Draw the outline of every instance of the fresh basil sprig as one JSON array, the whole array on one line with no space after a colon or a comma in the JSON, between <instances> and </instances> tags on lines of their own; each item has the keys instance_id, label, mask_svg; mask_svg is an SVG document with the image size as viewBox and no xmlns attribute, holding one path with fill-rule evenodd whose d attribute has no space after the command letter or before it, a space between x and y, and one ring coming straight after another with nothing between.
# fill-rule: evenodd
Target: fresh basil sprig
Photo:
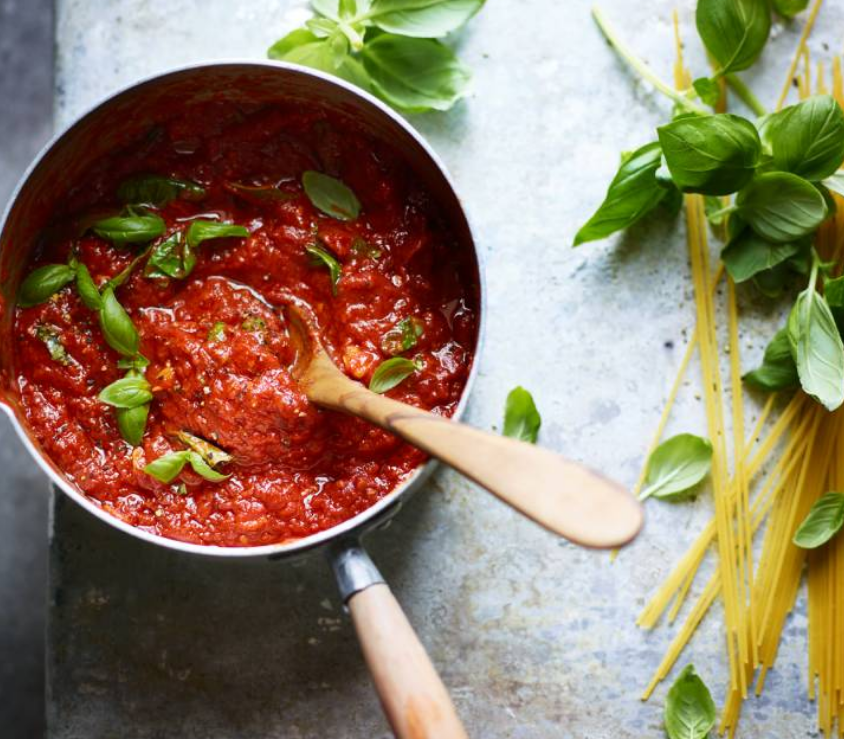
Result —
<instances>
[{"instance_id":1,"label":"fresh basil sprig","mask_svg":"<svg viewBox=\"0 0 844 739\"><path fill-rule=\"evenodd\" d=\"M728 273L737 284L751 279L760 273L771 269L797 255L803 250L805 245L798 241L787 243L773 243L756 234L751 228L744 228L739 234L731 239L721 253L721 258Z\"/></svg>"},{"instance_id":2,"label":"fresh basil sprig","mask_svg":"<svg viewBox=\"0 0 844 739\"><path fill-rule=\"evenodd\" d=\"M798 528L793 537L793 543L797 546L804 549L815 549L826 543L836 535L844 525L844 494L836 492L828 492L815 502L806 518Z\"/></svg>"},{"instance_id":3,"label":"fresh basil sprig","mask_svg":"<svg viewBox=\"0 0 844 739\"><path fill-rule=\"evenodd\" d=\"M688 665L682 671L668 692L664 707L664 723L669 739L706 739L716 722L716 708L710 692L705 684L695 671L693 665Z\"/></svg>"},{"instance_id":4,"label":"fresh basil sprig","mask_svg":"<svg viewBox=\"0 0 844 739\"><path fill-rule=\"evenodd\" d=\"M126 409L133 408L151 401L153 396L149 382L140 374L133 373L112 383L102 390L98 397L100 401L113 407Z\"/></svg>"},{"instance_id":5,"label":"fresh basil sprig","mask_svg":"<svg viewBox=\"0 0 844 739\"><path fill-rule=\"evenodd\" d=\"M138 353L139 346L139 335L130 317L114 295L114 290L108 286L102 294L103 305L99 315L100 324L104 337L109 345L119 353L130 358Z\"/></svg>"},{"instance_id":6,"label":"fresh basil sprig","mask_svg":"<svg viewBox=\"0 0 844 739\"><path fill-rule=\"evenodd\" d=\"M145 431L151 404L147 403L130 408L120 408L116 409L116 418L121 437L133 446L140 446Z\"/></svg>"},{"instance_id":7,"label":"fresh basil sprig","mask_svg":"<svg viewBox=\"0 0 844 739\"><path fill-rule=\"evenodd\" d=\"M70 265L56 264L49 264L35 269L24 279L20 286L16 303L21 307L26 308L45 302L66 285L73 281L76 276L75 270Z\"/></svg>"},{"instance_id":8,"label":"fresh basil sprig","mask_svg":"<svg viewBox=\"0 0 844 739\"><path fill-rule=\"evenodd\" d=\"M395 356L415 347L423 334L424 328L422 321L414 315L401 320L392 328L383 335L380 343L382 351L386 354Z\"/></svg>"},{"instance_id":9,"label":"fresh basil sprig","mask_svg":"<svg viewBox=\"0 0 844 739\"><path fill-rule=\"evenodd\" d=\"M686 433L677 435L660 444L649 457L644 485L639 497L642 501L651 496L661 499L670 500L680 500L688 496L690 490L703 480L710 470L713 450L710 442L704 438Z\"/></svg>"},{"instance_id":10,"label":"fresh basil sprig","mask_svg":"<svg viewBox=\"0 0 844 739\"><path fill-rule=\"evenodd\" d=\"M118 187L117 194L119 200L128 205L145 205L160 208L179 198L191 201L200 201L206 197L206 189L194 182L152 174L140 174L123 181Z\"/></svg>"},{"instance_id":11,"label":"fresh basil sprig","mask_svg":"<svg viewBox=\"0 0 844 739\"><path fill-rule=\"evenodd\" d=\"M214 221L197 219L190 222L186 236L186 241L191 248L197 248L203 241L220 238L229 238L233 237L244 238L249 236L249 231L245 226L229 223Z\"/></svg>"},{"instance_id":12,"label":"fresh basil sprig","mask_svg":"<svg viewBox=\"0 0 844 739\"><path fill-rule=\"evenodd\" d=\"M536 442L541 424L541 418L531 394L521 386L516 386L507 396L502 434L505 436L530 443Z\"/></svg>"},{"instance_id":13,"label":"fresh basil sprig","mask_svg":"<svg viewBox=\"0 0 844 739\"><path fill-rule=\"evenodd\" d=\"M718 75L745 70L753 64L761 53L769 35L771 23L770 12L767 0L698 0L696 10L696 23L698 32L707 50L719 65Z\"/></svg>"},{"instance_id":14,"label":"fresh basil sprig","mask_svg":"<svg viewBox=\"0 0 844 739\"><path fill-rule=\"evenodd\" d=\"M267 51L268 57L312 67L345 79L377 95L394 107L404 112L419 112L448 109L467 92L470 74L449 47L437 40L461 27L484 5L483 0L343 0L312 0L312 7L318 16L278 41Z\"/></svg>"},{"instance_id":15,"label":"fresh basil sprig","mask_svg":"<svg viewBox=\"0 0 844 739\"><path fill-rule=\"evenodd\" d=\"M420 360L412 360L402 357L394 357L383 362L378 366L373 374L369 384L369 389L375 393L382 394L394 388L415 372L422 369L424 365Z\"/></svg>"},{"instance_id":16,"label":"fresh basil sprig","mask_svg":"<svg viewBox=\"0 0 844 739\"><path fill-rule=\"evenodd\" d=\"M144 467L144 472L162 482L169 484L180 474L186 465L190 464L193 471L205 479L212 482L221 482L230 476L215 471L202 457L199 453L191 450L184 450L176 452L171 452L151 462Z\"/></svg>"}]
</instances>

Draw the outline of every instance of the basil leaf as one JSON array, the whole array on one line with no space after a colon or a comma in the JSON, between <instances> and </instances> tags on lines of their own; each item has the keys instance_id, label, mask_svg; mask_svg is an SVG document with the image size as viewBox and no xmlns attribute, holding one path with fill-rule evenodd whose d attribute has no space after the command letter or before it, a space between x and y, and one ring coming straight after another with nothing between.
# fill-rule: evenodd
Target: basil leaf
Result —
<instances>
[{"instance_id":1,"label":"basil leaf","mask_svg":"<svg viewBox=\"0 0 844 739\"><path fill-rule=\"evenodd\" d=\"M183 451L171 452L153 461L145 466L143 471L149 475L164 483L170 483L179 475L188 461L190 455L195 453L185 450Z\"/></svg>"},{"instance_id":2,"label":"basil leaf","mask_svg":"<svg viewBox=\"0 0 844 739\"><path fill-rule=\"evenodd\" d=\"M358 60L348 55L348 42L342 34L325 39L319 39L310 31L298 29L289 34L268 49L268 58L290 62L317 69L340 77L366 90L370 90L370 80L365 70Z\"/></svg>"},{"instance_id":3,"label":"basil leaf","mask_svg":"<svg viewBox=\"0 0 844 739\"><path fill-rule=\"evenodd\" d=\"M682 192L701 193L711 195L728 195L740 189L750 181L754 174L761 152L761 144L756 128L747 120L731 114L717 114L709 116L696 116L677 119L657 129L663 155L675 184Z\"/></svg>"},{"instance_id":4,"label":"basil leaf","mask_svg":"<svg viewBox=\"0 0 844 739\"><path fill-rule=\"evenodd\" d=\"M541 418L531 394L521 386L516 386L507 396L502 434L508 437L531 443L536 442L541 423Z\"/></svg>"},{"instance_id":5,"label":"basil leaf","mask_svg":"<svg viewBox=\"0 0 844 739\"><path fill-rule=\"evenodd\" d=\"M329 271L332 288L332 294L337 295L337 285L342 273L341 265L335 257L327 251L316 245L309 245L305 247L306 252L311 256L311 263L315 266L325 265Z\"/></svg>"},{"instance_id":6,"label":"basil leaf","mask_svg":"<svg viewBox=\"0 0 844 739\"><path fill-rule=\"evenodd\" d=\"M604 238L615 232L631 226L655 208L668 192L658 183L655 174L660 165L661 157L661 147L655 142L642 147L623 159L620 168L610 184L604 200L596 212L578 232L575 237L574 246L587 242Z\"/></svg>"},{"instance_id":7,"label":"basil leaf","mask_svg":"<svg viewBox=\"0 0 844 739\"><path fill-rule=\"evenodd\" d=\"M771 243L762 238L749 228L745 228L738 236L732 238L721 253L721 258L730 276L737 284L750 279L758 273L771 268L798 254L802 248L802 244L793 242L782 244Z\"/></svg>"},{"instance_id":8,"label":"basil leaf","mask_svg":"<svg viewBox=\"0 0 844 739\"><path fill-rule=\"evenodd\" d=\"M53 360L65 366L69 366L72 362L61 340L60 331L54 326L43 324L38 324L35 329L35 336L44 343L51 358Z\"/></svg>"},{"instance_id":9,"label":"basil leaf","mask_svg":"<svg viewBox=\"0 0 844 739\"><path fill-rule=\"evenodd\" d=\"M149 245L137 254L127 266L116 275L108 280L105 284L103 289L110 287L114 289L125 283L139 263L148 257L153 247Z\"/></svg>"},{"instance_id":10,"label":"basil leaf","mask_svg":"<svg viewBox=\"0 0 844 739\"><path fill-rule=\"evenodd\" d=\"M467 93L471 74L448 47L435 40L404 37L388 33L383 33L374 37L368 37L361 53L365 70L368 74L374 91L390 105L405 113L419 113L431 110L448 110Z\"/></svg>"},{"instance_id":11,"label":"basil leaf","mask_svg":"<svg viewBox=\"0 0 844 739\"><path fill-rule=\"evenodd\" d=\"M221 449L201 438L184 431L179 431L176 437L191 450L199 455L210 467L215 467L220 464L230 462L233 457Z\"/></svg>"},{"instance_id":12,"label":"basil leaf","mask_svg":"<svg viewBox=\"0 0 844 739\"><path fill-rule=\"evenodd\" d=\"M249 232L244 226L231 223L225 223L213 221L201 220L195 220L190 223L187 233L187 242L190 247L194 248L199 246L202 242L210 239L236 237L244 238L249 236Z\"/></svg>"},{"instance_id":13,"label":"basil leaf","mask_svg":"<svg viewBox=\"0 0 844 739\"><path fill-rule=\"evenodd\" d=\"M98 220L93 224L92 229L97 235L117 245L148 242L162 235L165 230L165 223L160 216L152 214L142 215L114 216Z\"/></svg>"},{"instance_id":14,"label":"basil leaf","mask_svg":"<svg viewBox=\"0 0 844 739\"><path fill-rule=\"evenodd\" d=\"M788 338L803 390L831 411L839 407L844 401L844 347L831 311L823 297L816 291L812 279L808 288L800 293L789 315L787 326Z\"/></svg>"},{"instance_id":15,"label":"basil leaf","mask_svg":"<svg viewBox=\"0 0 844 739\"><path fill-rule=\"evenodd\" d=\"M793 173L811 181L821 180L834 174L844 159L844 114L835 99L828 95L818 95L810 98L770 116L766 124L766 135L770 141L774 165L777 169Z\"/></svg>"},{"instance_id":16,"label":"basil leaf","mask_svg":"<svg viewBox=\"0 0 844 739\"><path fill-rule=\"evenodd\" d=\"M835 492L827 492L814 503L808 515L798 528L793 537L793 543L797 546L804 549L814 549L824 544L834 537L844 525L844 494Z\"/></svg>"},{"instance_id":17,"label":"basil leaf","mask_svg":"<svg viewBox=\"0 0 844 739\"><path fill-rule=\"evenodd\" d=\"M840 333L844 324L844 276L831 279L827 279L824 283L824 297L828 306L829 306Z\"/></svg>"},{"instance_id":18,"label":"basil leaf","mask_svg":"<svg viewBox=\"0 0 844 739\"><path fill-rule=\"evenodd\" d=\"M119 408L133 408L150 402L153 398L148 381L141 376L127 376L112 383L102 390L97 397L101 402Z\"/></svg>"},{"instance_id":19,"label":"basil leaf","mask_svg":"<svg viewBox=\"0 0 844 739\"><path fill-rule=\"evenodd\" d=\"M198 453L194 451L190 451L187 458L194 472L210 482L220 482L225 480L230 476L219 473L212 469Z\"/></svg>"},{"instance_id":20,"label":"basil leaf","mask_svg":"<svg viewBox=\"0 0 844 739\"><path fill-rule=\"evenodd\" d=\"M313 205L322 212L336 219L345 221L354 220L359 216L361 205L353 191L338 179L309 169L302 175L302 182L305 193Z\"/></svg>"},{"instance_id":21,"label":"basil leaf","mask_svg":"<svg viewBox=\"0 0 844 739\"><path fill-rule=\"evenodd\" d=\"M190 245L185 239L183 231L177 231L154 246L144 270L145 277L169 277L180 279L187 277L192 271L196 263L196 258Z\"/></svg>"},{"instance_id":22,"label":"basil leaf","mask_svg":"<svg viewBox=\"0 0 844 739\"><path fill-rule=\"evenodd\" d=\"M296 48L319 41L316 35L308 29L302 28L297 28L292 31L272 45L267 52L267 56L272 59L281 60L285 60L287 55Z\"/></svg>"},{"instance_id":23,"label":"basil leaf","mask_svg":"<svg viewBox=\"0 0 844 739\"><path fill-rule=\"evenodd\" d=\"M385 31L409 37L426 38L439 38L457 29L468 21L483 5L485 0L374 0L366 17L376 26Z\"/></svg>"},{"instance_id":24,"label":"basil leaf","mask_svg":"<svg viewBox=\"0 0 844 739\"><path fill-rule=\"evenodd\" d=\"M778 14L787 18L790 18L806 9L809 3L809 0L773 0L773 5L774 9Z\"/></svg>"},{"instance_id":25,"label":"basil leaf","mask_svg":"<svg viewBox=\"0 0 844 739\"><path fill-rule=\"evenodd\" d=\"M133 446L139 446L142 440L145 431L150 408L149 402L132 408L118 408L116 411L116 418L119 430L123 439L130 443Z\"/></svg>"},{"instance_id":26,"label":"basil leaf","mask_svg":"<svg viewBox=\"0 0 844 739\"><path fill-rule=\"evenodd\" d=\"M384 334L381 340L381 348L384 353L390 355L397 355L414 348L417 344L419 339L423 334L424 328L421 320L416 317L413 316L405 318Z\"/></svg>"},{"instance_id":27,"label":"basil leaf","mask_svg":"<svg viewBox=\"0 0 844 739\"><path fill-rule=\"evenodd\" d=\"M376 393L382 394L394 388L423 366L420 362L401 357L394 357L381 363L376 369L369 383L369 389Z\"/></svg>"},{"instance_id":28,"label":"basil leaf","mask_svg":"<svg viewBox=\"0 0 844 739\"><path fill-rule=\"evenodd\" d=\"M691 664L684 668L667 694L664 710L664 722L669 739L706 739L716 722L716 707L708 689Z\"/></svg>"},{"instance_id":29,"label":"basil leaf","mask_svg":"<svg viewBox=\"0 0 844 739\"><path fill-rule=\"evenodd\" d=\"M325 18L314 18L307 21L305 24L307 28L312 34L318 38L326 38L332 34L338 27L338 22Z\"/></svg>"},{"instance_id":30,"label":"basil leaf","mask_svg":"<svg viewBox=\"0 0 844 739\"><path fill-rule=\"evenodd\" d=\"M828 213L826 204L822 195L812 184L794 174L779 172L770 172L758 175L737 195L736 202L738 213L761 236L771 242L786 243L813 233L825 219Z\"/></svg>"},{"instance_id":31,"label":"basil leaf","mask_svg":"<svg viewBox=\"0 0 844 739\"><path fill-rule=\"evenodd\" d=\"M193 201L200 201L207 195L204 188L196 183L189 181L165 177L152 174L140 174L123 181L119 186L117 192L118 199L125 204L146 205L154 207L162 207L178 198Z\"/></svg>"},{"instance_id":32,"label":"basil leaf","mask_svg":"<svg viewBox=\"0 0 844 739\"><path fill-rule=\"evenodd\" d=\"M822 184L829 190L843 197L844 197L844 170L839 170L823 180Z\"/></svg>"},{"instance_id":33,"label":"basil leaf","mask_svg":"<svg viewBox=\"0 0 844 739\"><path fill-rule=\"evenodd\" d=\"M27 308L45 302L66 285L74 279L76 272L71 266L59 264L52 264L40 267L32 271L21 284L19 289L17 303L20 307Z\"/></svg>"},{"instance_id":34,"label":"basil leaf","mask_svg":"<svg viewBox=\"0 0 844 739\"><path fill-rule=\"evenodd\" d=\"M718 103L721 97L721 88L716 80L708 78L698 78L693 81L693 87L699 97L703 102L711 107L715 107Z\"/></svg>"},{"instance_id":35,"label":"basil leaf","mask_svg":"<svg viewBox=\"0 0 844 739\"><path fill-rule=\"evenodd\" d=\"M132 370L142 370L149 366L150 362L147 358L140 354L138 354L132 357L121 357L117 362L117 367L121 369Z\"/></svg>"},{"instance_id":36,"label":"basil leaf","mask_svg":"<svg viewBox=\"0 0 844 739\"><path fill-rule=\"evenodd\" d=\"M768 38L771 22L769 9L767 0L698 0L696 11L696 23L699 34L707 50L720 66L719 74L744 70L751 66L759 56Z\"/></svg>"},{"instance_id":37,"label":"basil leaf","mask_svg":"<svg viewBox=\"0 0 844 739\"><path fill-rule=\"evenodd\" d=\"M288 192L281 190L276 185L265 185L253 186L235 182L227 182L224 186L228 190L235 195L242 197L245 201L262 203L268 201L278 201L282 202L292 200L298 196L294 193Z\"/></svg>"},{"instance_id":38,"label":"basil leaf","mask_svg":"<svg viewBox=\"0 0 844 739\"><path fill-rule=\"evenodd\" d=\"M94 282L86 265L78 262L75 267L76 275L76 287L80 297L85 306L92 310L99 311L102 307L102 299L99 290Z\"/></svg>"},{"instance_id":39,"label":"basil leaf","mask_svg":"<svg viewBox=\"0 0 844 739\"><path fill-rule=\"evenodd\" d=\"M775 391L795 387L799 384L799 378L796 366L791 351L787 330L783 328L778 331L765 349L762 364L756 369L744 375L743 380L748 384L767 391Z\"/></svg>"},{"instance_id":40,"label":"basil leaf","mask_svg":"<svg viewBox=\"0 0 844 739\"><path fill-rule=\"evenodd\" d=\"M131 319L117 300L111 287L107 287L103 293L103 307L99 314L101 329L108 344L120 354L131 357L137 354L139 346L139 336Z\"/></svg>"},{"instance_id":41,"label":"basil leaf","mask_svg":"<svg viewBox=\"0 0 844 739\"><path fill-rule=\"evenodd\" d=\"M688 491L700 482L708 473L711 465L712 451L711 443L707 439L690 434L680 434L665 441L654 450L648 461L645 485L639 496L641 501L651 496L661 499L678 500L687 497Z\"/></svg>"},{"instance_id":42,"label":"basil leaf","mask_svg":"<svg viewBox=\"0 0 844 739\"><path fill-rule=\"evenodd\" d=\"M780 297L793 280L793 274L787 263L782 263L771 268L758 273L752 278L755 287L765 296L772 299Z\"/></svg>"},{"instance_id":43,"label":"basil leaf","mask_svg":"<svg viewBox=\"0 0 844 739\"><path fill-rule=\"evenodd\" d=\"M209 331L207 337L207 341L212 342L218 342L226 340L226 324L222 322L215 322Z\"/></svg>"}]
</instances>

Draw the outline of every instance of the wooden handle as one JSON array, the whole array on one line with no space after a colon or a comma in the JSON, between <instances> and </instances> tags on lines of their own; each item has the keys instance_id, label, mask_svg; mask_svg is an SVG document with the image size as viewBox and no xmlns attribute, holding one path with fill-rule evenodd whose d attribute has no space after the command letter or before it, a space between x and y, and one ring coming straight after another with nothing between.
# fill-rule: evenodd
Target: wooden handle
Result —
<instances>
[{"instance_id":1,"label":"wooden handle","mask_svg":"<svg viewBox=\"0 0 844 739\"><path fill-rule=\"evenodd\" d=\"M352 595L347 604L367 663L384 710L397 739L468 739L446 689L397 601L385 584L376 584Z\"/></svg>"},{"instance_id":2,"label":"wooden handle","mask_svg":"<svg viewBox=\"0 0 844 739\"><path fill-rule=\"evenodd\" d=\"M334 370L329 382L327 375L318 378L308 390L309 397L319 404L359 416L394 433L464 474L517 510L553 532L584 546L599 548L612 548L624 545L635 537L644 522L641 504L620 486L586 467L540 447L478 430L376 394Z\"/></svg>"}]
</instances>

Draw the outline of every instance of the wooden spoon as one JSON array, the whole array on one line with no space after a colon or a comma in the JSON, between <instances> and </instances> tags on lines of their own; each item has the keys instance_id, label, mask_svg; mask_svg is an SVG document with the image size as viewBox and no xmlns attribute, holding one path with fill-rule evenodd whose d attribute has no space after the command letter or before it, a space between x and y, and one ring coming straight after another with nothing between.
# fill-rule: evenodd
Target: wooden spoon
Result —
<instances>
[{"instance_id":1,"label":"wooden spoon","mask_svg":"<svg viewBox=\"0 0 844 739\"><path fill-rule=\"evenodd\" d=\"M640 503L619 485L582 465L541 447L482 431L375 393L348 377L335 365L318 338L315 319L306 308L290 304L288 312L291 337L299 352L292 372L308 398L317 405L360 417L400 437L462 473L517 510L553 532L583 546L598 548L620 547L633 539L642 527L643 515Z\"/></svg>"}]
</instances>

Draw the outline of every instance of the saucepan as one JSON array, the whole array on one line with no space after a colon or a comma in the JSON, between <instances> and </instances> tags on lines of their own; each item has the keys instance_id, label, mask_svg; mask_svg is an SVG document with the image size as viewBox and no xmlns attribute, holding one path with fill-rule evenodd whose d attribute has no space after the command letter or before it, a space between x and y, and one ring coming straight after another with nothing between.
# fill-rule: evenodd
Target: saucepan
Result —
<instances>
[{"instance_id":1,"label":"saucepan","mask_svg":"<svg viewBox=\"0 0 844 739\"><path fill-rule=\"evenodd\" d=\"M182 542L143 531L109 514L67 479L42 450L27 426L19 404L11 346L15 299L26 260L63 198L97 160L144 137L157 124L163 111L214 98L251 105L281 101L322 106L354 118L370 136L385 141L402 154L408 167L432 196L460 247L472 255L480 310L475 349L477 358L483 330L485 293L481 263L467 216L448 174L434 152L406 121L373 97L334 77L283 63L247 61L188 66L146 79L115 93L81 116L46 147L24 176L5 213L0 234L0 405L9 415L27 450L56 486L83 508L109 525L152 544L205 557L290 559L320 547L326 552L343 599L350 612L384 709L397 737L444 739L466 736L447 693L404 614L361 545L360 536L391 518L432 472L433 462L421 466L392 492L367 509L336 527L296 540L256 547L214 547ZM637 505L619 497L620 516L613 505L586 512L593 517L625 521L608 540L581 540L581 544L610 546L632 539L641 524ZM538 506L511 504L543 523L554 518L555 498L537 498ZM455 419L463 413L477 370L476 359L456 410ZM489 459L491 467L495 461L510 487L518 487L519 470L502 468L501 460ZM494 487L482 474L463 471L490 489ZM428 449L459 468L446 452ZM578 467L560 467L563 478L569 469L577 480ZM566 486L549 471L546 475L547 482ZM543 491L527 489L525 495L543 496Z\"/></svg>"}]
</instances>

